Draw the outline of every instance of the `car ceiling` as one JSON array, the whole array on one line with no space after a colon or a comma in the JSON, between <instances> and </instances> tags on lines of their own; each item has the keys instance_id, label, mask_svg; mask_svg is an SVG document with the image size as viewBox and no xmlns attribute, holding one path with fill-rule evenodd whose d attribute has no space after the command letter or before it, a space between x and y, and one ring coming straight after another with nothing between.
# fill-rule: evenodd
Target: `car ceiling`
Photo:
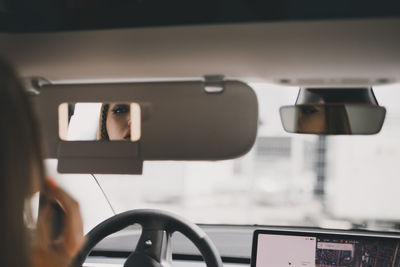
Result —
<instances>
[{"instance_id":1,"label":"car ceiling","mask_svg":"<svg viewBox=\"0 0 400 267\"><path fill-rule=\"evenodd\" d=\"M7 32L24 32L80 30L122 28L127 28L151 26L192 25L204 24L260 22L279 21L304 20L339 19L348 18L368 18L400 16L400 3L395 0L376 1L372 0L342 0L330 1L310 0L306 1L288 0L206 0L196 1L174 0L34 0L0 0L0 31Z\"/></svg>"},{"instance_id":2,"label":"car ceiling","mask_svg":"<svg viewBox=\"0 0 400 267\"><path fill-rule=\"evenodd\" d=\"M39 0L35 1L21 0L0 0L0 55L6 57L16 66L23 77L42 77L52 82L103 82L181 79L198 79L206 75L221 75L249 82L269 82L287 85L314 86L362 86L396 82L400 80L400 9L398 1L336 1L329 3L313 0L300 5L299 1L223 0L188 1L124 0Z\"/></svg>"},{"instance_id":3,"label":"car ceiling","mask_svg":"<svg viewBox=\"0 0 400 267\"><path fill-rule=\"evenodd\" d=\"M396 82L400 80L400 18L380 18L375 19L306 21L247 23L136 28L126 29L32 33L12 33L0 34L0 54L9 59L24 77L41 76L53 82L79 82L86 81L105 82L109 81L171 79L181 78L185 79L198 78L208 74L219 74L249 82L270 82L291 85L329 86L362 85Z\"/></svg>"}]
</instances>

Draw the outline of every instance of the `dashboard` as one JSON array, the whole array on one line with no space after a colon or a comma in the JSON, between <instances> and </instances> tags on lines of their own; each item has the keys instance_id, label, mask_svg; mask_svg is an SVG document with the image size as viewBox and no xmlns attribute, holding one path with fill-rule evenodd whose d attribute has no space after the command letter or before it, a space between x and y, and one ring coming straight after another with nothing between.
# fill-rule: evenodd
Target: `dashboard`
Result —
<instances>
[{"instance_id":1,"label":"dashboard","mask_svg":"<svg viewBox=\"0 0 400 267\"><path fill-rule=\"evenodd\" d=\"M356 230L332 230L316 228L298 227L272 227L250 226L220 225L199 225L212 240L221 254L225 267L274 267L341 266L345 267L362 266L381 266L400 267L400 233L379 232ZM132 226L108 237L98 244L83 266L90 267L110 267L123 266L125 259L134 249L141 232L139 227ZM198 250L182 235L178 233L172 235L173 267L206 267L205 263L201 259Z\"/></svg>"}]
</instances>

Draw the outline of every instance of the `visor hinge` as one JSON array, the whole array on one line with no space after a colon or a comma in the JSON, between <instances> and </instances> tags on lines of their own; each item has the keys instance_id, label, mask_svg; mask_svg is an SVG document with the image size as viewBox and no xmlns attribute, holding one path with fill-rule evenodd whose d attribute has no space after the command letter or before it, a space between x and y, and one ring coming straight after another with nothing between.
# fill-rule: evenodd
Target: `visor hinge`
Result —
<instances>
[{"instance_id":1,"label":"visor hinge","mask_svg":"<svg viewBox=\"0 0 400 267\"><path fill-rule=\"evenodd\" d=\"M206 93L222 93L224 90L224 80L225 76L223 75L204 75L204 89Z\"/></svg>"}]
</instances>

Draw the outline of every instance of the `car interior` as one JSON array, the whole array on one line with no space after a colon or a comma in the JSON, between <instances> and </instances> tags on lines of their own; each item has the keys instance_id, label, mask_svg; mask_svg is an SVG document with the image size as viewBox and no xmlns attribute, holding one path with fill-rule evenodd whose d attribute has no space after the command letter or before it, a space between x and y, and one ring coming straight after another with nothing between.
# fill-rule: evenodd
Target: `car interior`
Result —
<instances>
[{"instance_id":1,"label":"car interior","mask_svg":"<svg viewBox=\"0 0 400 267\"><path fill-rule=\"evenodd\" d=\"M398 166L400 162L400 4L396 1L305 1L217 0L213 1L149 0L0 0L0 55L15 67L22 79L38 119L45 148L45 165L48 173L79 202L87 241L74 260L74 266L101 267L110 266L140 267L199 266L281 267L285 266L400 267L400 180Z\"/></svg>"}]
</instances>

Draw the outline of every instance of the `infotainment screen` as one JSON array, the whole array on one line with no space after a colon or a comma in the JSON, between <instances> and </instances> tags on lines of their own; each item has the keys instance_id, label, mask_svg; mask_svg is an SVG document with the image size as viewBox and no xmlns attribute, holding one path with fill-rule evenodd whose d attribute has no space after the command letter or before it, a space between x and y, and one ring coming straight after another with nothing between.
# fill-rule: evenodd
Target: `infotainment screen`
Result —
<instances>
[{"instance_id":1,"label":"infotainment screen","mask_svg":"<svg viewBox=\"0 0 400 267\"><path fill-rule=\"evenodd\" d=\"M263 230L258 230L254 232L253 242L251 267L309 267L313 266L322 267L400 267L400 239L393 237L347 235L319 233L287 232Z\"/></svg>"}]
</instances>

